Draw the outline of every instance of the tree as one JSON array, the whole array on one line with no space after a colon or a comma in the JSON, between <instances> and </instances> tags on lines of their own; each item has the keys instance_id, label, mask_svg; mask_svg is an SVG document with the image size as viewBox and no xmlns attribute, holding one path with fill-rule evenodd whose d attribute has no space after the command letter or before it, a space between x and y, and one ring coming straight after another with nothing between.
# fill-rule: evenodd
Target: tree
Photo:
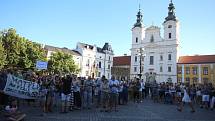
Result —
<instances>
[{"instance_id":1,"label":"tree","mask_svg":"<svg viewBox=\"0 0 215 121\"><path fill-rule=\"evenodd\" d=\"M71 54L65 53L59 51L57 52L52 54L49 61L48 62L48 67L49 71L60 74L61 73L77 73L79 70L77 66L76 64L75 66L75 63Z\"/></svg>"},{"instance_id":2,"label":"tree","mask_svg":"<svg viewBox=\"0 0 215 121\"><path fill-rule=\"evenodd\" d=\"M9 68L13 67L11 68L27 69L33 69L35 68L35 64L37 60L41 60L44 61L45 59L45 51L41 46L41 45L34 42L32 42L25 38L20 36L16 33L16 30L11 28L12 29L5 30L1 32L2 41L2 45L4 49L4 51L6 58L7 61L6 66Z\"/></svg>"},{"instance_id":3,"label":"tree","mask_svg":"<svg viewBox=\"0 0 215 121\"><path fill-rule=\"evenodd\" d=\"M2 32L2 44L4 48L5 56L6 54L7 66L9 67L13 67L17 65L19 61L19 51L20 53L19 43L17 41L18 37L19 38L17 34L16 35L16 30L14 29L8 29L10 30L6 30Z\"/></svg>"},{"instance_id":4,"label":"tree","mask_svg":"<svg viewBox=\"0 0 215 121\"><path fill-rule=\"evenodd\" d=\"M0 69L2 69L6 63L6 56L4 52L4 49L2 45L2 39L1 41L2 37L1 35L0 37Z\"/></svg>"}]
</instances>

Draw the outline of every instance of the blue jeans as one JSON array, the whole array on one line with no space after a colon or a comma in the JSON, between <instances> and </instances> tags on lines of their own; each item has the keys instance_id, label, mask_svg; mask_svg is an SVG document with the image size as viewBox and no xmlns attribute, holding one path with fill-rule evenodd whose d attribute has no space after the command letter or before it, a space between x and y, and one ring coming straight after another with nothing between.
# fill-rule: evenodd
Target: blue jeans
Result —
<instances>
[{"instance_id":1,"label":"blue jeans","mask_svg":"<svg viewBox=\"0 0 215 121\"><path fill-rule=\"evenodd\" d=\"M91 108L92 102L92 91L86 91L82 92L84 93L84 100L83 104L84 108Z\"/></svg>"}]
</instances>

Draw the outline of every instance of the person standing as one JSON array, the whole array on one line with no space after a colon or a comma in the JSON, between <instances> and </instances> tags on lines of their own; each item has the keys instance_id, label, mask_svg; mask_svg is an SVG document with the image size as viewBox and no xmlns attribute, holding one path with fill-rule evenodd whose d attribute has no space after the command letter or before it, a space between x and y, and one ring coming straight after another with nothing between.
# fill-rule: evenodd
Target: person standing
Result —
<instances>
[{"instance_id":1,"label":"person standing","mask_svg":"<svg viewBox=\"0 0 215 121\"><path fill-rule=\"evenodd\" d=\"M110 81L109 82L110 92L111 90L110 95L110 112L112 109L114 105L115 111L116 113L118 111L117 108L118 95L119 81L114 78L116 77L112 76Z\"/></svg>"},{"instance_id":2,"label":"person standing","mask_svg":"<svg viewBox=\"0 0 215 121\"><path fill-rule=\"evenodd\" d=\"M92 95L93 81L91 77L89 76L87 80L84 81L84 90L83 95L84 93L84 108L86 108L91 109L92 103Z\"/></svg>"},{"instance_id":3,"label":"person standing","mask_svg":"<svg viewBox=\"0 0 215 121\"><path fill-rule=\"evenodd\" d=\"M76 76L74 83L73 81L74 87L74 100L75 108L79 110L81 109L81 104L82 100L81 102L80 88L80 81Z\"/></svg>"},{"instance_id":4,"label":"person standing","mask_svg":"<svg viewBox=\"0 0 215 121\"><path fill-rule=\"evenodd\" d=\"M128 87L128 82L124 81L123 83L123 87L122 96L123 94L122 98L123 96L122 103L124 105L128 103L128 91L129 85Z\"/></svg>"},{"instance_id":5,"label":"person standing","mask_svg":"<svg viewBox=\"0 0 215 121\"><path fill-rule=\"evenodd\" d=\"M202 106L207 109L208 109L209 105L209 87L206 83L206 85L204 85L204 87L202 91Z\"/></svg>"},{"instance_id":6,"label":"person standing","mask_svg":"<svg viewBox=\"0 0 215 121\"><path fill-rule=\"evenodd\" d=\"M195 111L195 110L192 103L191 99L189 95L190 91L190 88L188 87L186 87L182 90L184 90L184 95L182 99L182 101L177 109L177 110L181 112L183 107L183 103L188 103L191 108L191 112L194 113Z\"/></svg>"},{"instance_id":7,"label":"person standing","mask_svg":"<svg viewBox=\"0 0 215 121\"><path fill-rule=\"evenodd\" d=\"M215 97L215 88L212 88L210 94L210 109L213 110L214 109Z\"/></svg>"},{"instance_id":8,"label":"person standing","mask_svg":"<svg viewBox=\"0 0 215 121\"><path fill-rule=\"evenodd\" d=\"M61 113L67 113L68 112L69 104L71 93L71 85L72 81L69 77L69 75L68 75L62 79L62 91L61 96L62 104Z\"/></svg>"},{"instance_id":9,"label":"person standing","mask_svg":"<svg viewBox=\"0 0 215 121\"><path fill-rule=\"evenodd\" d=\"M96 108L100 108L99 107L101 104L100 105L101 101L101 83L102 83L101 79L96 79L94 85L95 85L94 90L95 100Z\"/></svg>"},{"instance_id":10,"label":"person standing","mask_svg":"<svg viewBox=\"0 0 215 121\"><path fill-rule=\"evenodd\" d=\"M108 81L105 77L104 75L102 78L101 92L102 98L102 107L101 111L103 111L107 112L108 111L108 107L109 101L110 95L109 97L110 90Z\"/></svg>"}]
</instances>

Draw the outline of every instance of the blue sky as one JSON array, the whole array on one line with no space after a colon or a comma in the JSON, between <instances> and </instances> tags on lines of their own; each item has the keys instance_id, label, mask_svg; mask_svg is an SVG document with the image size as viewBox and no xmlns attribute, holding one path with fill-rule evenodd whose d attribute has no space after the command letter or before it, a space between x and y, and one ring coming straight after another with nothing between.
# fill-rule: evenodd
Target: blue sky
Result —
<instances>
[{"instance_id":1,"label":"blue sky","mask_svg":"<svg viewBox=\"0 0 215 121\"><path fill-rule=\"evenodd\" d=\"M146 27L148 27L153 24L161 27L165 17L167 16L169 0L2 0L0 10L0 30L11 28L15 28L20 35L36 42L61 47L75 48L77 42L82 42L90 44L95 44L102 47L105 42L109 42L111 44L115 54L116 55L130 54L131 42L131 29L136 20L136 14L138 10L139 2L143 13L143 20ZM215 13L214 15L215 7L215 0L173 0L176 10L176 15L180 22L180 54L183 55L206 54L215 54Z\"/></svg>"}]
</instances>

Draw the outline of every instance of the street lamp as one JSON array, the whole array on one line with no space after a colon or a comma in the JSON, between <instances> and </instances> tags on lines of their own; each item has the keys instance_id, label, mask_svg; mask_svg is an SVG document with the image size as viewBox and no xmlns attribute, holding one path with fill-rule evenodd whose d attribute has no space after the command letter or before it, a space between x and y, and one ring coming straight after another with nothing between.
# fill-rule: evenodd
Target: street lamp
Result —
<instances>
[{"instance_id":1,"label":"street lamp","mask_svg":"<svg viewBox=\"0 0 215 121\"><path fill-rule=\"evenodd\" d=\"M143 55L144 51L144 48L140 48L137 50L140 60L139 61L140 65L139 70L139 74L138 75L141 80L142 74L142 69L143 71L142 66L142 59L143 59L143 61L145 56ZM143 58L142 58L142 57L143 57Z\"/></svg>"}]
</instances>

